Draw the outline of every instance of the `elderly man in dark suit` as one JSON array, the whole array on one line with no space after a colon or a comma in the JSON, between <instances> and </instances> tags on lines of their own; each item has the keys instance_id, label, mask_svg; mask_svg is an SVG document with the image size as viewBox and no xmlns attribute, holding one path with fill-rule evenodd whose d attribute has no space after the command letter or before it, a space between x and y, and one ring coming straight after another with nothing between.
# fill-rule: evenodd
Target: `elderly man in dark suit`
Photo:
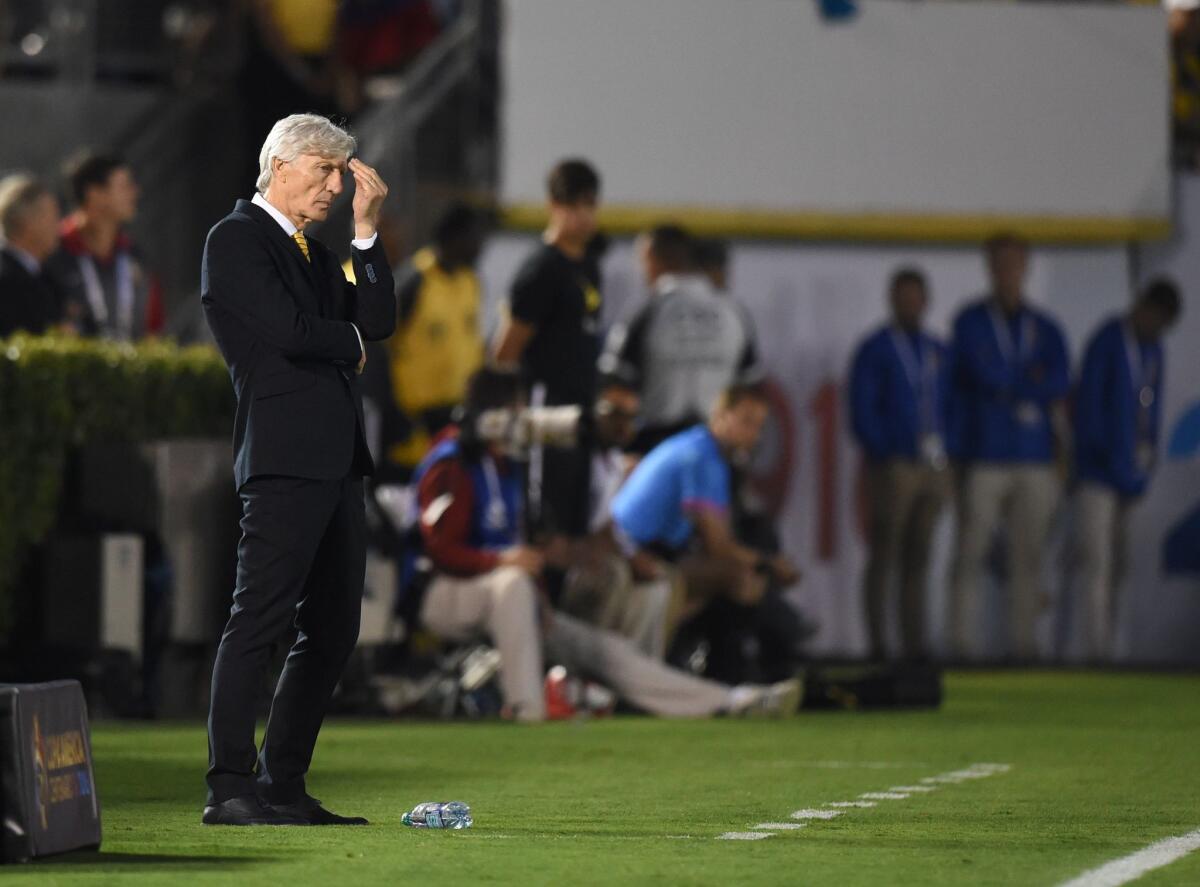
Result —
<instances>
[{"instance_id":1,"label":"elderly man in dark suit","mask_svg":"<svg viewBox=\"0 0 1200 887\"><path fill-rule=\"evenodd\" d=\"M235 478L244 509L233 605L214 665L209 725L208 801L202 822L221 825L366 824L365 819L333 815L306 793L305 778L326 708L357 638L365 567L365 531L362 477L374 471L366 444L357 375L366 364L365 342L386 339L394 330L396 309L389 263L375 231L388 188L375 171L353 156L354 138L321 116L300 113L278 121L261 150L257 193L211 229L204 250L201 291L205 315L230 370L238 402L234 428ZM357 285L347 283L334 252L304 234L305 226L325 219L348 170L354 178L352 255ZM294 621L298 631L274 694L261 752L254 743L257 692L274 646Z\"/></svg>"},{"instance_id":2,"label":"elderly man in dark suit","mask_svg":"<svg viewBox=\"0 0 1200 887\"><path fill-rule=\"evenodd\" d=\"M58 245L59 208L56 199L43 183L27 174L17 173L0 180L0 339L17 331L39 334L61 321L62 307L57 293L45 277L42 264Z\"/></svg>"}]
</instances>

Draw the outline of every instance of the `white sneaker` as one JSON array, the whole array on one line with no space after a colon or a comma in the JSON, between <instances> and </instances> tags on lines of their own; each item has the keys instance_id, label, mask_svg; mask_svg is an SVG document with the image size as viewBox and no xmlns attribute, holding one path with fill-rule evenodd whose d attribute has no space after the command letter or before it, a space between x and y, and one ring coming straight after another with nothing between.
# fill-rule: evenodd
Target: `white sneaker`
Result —
<instances>
[{"instance_id":1,"label":"white sneaker","mask_svg":"<svg viewBox=\"0 0 1200 887\"><path fill-rule=\"evenodd\" d=\"M732 716L749 717L783 718L795 715L800 705L803 688L802 683L797 677L770 685L741 685L731 690L731 702L729 712Z\"/></svg>"}]
</instances>

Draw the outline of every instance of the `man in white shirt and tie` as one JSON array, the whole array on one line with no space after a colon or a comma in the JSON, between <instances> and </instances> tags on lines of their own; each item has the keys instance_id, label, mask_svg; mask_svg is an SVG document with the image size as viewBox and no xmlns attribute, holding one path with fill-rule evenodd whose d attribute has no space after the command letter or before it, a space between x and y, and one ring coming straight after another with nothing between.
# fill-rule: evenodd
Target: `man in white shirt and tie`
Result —
<instances>
[{"instance_id":1,"label":"man in white shirt and tie","mask_svg":"<svg viewBox=\"0 0 1200 887\"><path fill-rule=\"evenodd\" d=\"M365 824L365 819L334 815L307 794L304 782L325 710L357 638L365 568L365 522L362 477L374 472L366 441L357 375L366 363L364 342L385 339L394 330L396 310L390 266L376 232L387 188L376 172L353 156L354 138L322 116L298 113L277 122L262 147L257 192L212 229L205 246L200 293L206 317L228 366L238 400L234 427L235 479L244 509L233 605L214 665L209 723L209 795L202 822L215 825ZM325 220L349 170L354 177L352 254L357 284L347 283L335 253L303 232L309 223ZM257 693L274 646L294 622L298 632L275 691L261 752L254 744Z\"/></svg>"}]
</instances>

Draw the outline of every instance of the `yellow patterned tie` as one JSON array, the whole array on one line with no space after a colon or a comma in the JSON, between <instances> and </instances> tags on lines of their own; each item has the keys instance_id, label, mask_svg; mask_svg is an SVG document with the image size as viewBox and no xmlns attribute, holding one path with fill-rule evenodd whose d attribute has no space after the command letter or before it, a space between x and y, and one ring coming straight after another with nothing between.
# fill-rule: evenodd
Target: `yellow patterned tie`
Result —
<instances>
[{"instance_id":1,"label":"yellow patterned tie","mask_svg":"<svg viewBox=\"0 0 1200 887\"><path fill-rule=\"evenodd\" d=\"M311 259L309 249L306 238L302 231L297 230L292 236L298 245L306 260L311 263Z\"/></svg>"}]
</instances>

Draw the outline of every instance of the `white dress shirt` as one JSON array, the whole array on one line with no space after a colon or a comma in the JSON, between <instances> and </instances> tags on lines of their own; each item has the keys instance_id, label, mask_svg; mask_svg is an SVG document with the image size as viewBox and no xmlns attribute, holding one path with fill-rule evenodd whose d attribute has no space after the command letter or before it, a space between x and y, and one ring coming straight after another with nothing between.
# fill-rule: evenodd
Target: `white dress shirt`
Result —
<instances>
[{"instance_id":1,"label":"white dress shirt","mask_svg":"<svg viewBox=\"0 0 1200 887\"><path fill-rule=\"evenodd\" d=\"M290 239L292 238L298 229L289 218L272 205L261 193L256 192L253 196L251 202L263 209L281 226ZM375 243L378 237L377 232L369 238L357 239L352 240L352 247L362 250L370 249Z\"/></svg>"},{"instance_id":2,"label":"white dress shirt","mask_svg":"<svg viewBox=\"0 0 1200 887\"><path fill-rule=\"evenodd\" d=\"M590 506L589 531L595 533L612 523L611 503L628 475L625 455L620 448L613 448L595 451L592 455L590 482Z\"/></svg>"},{"instance_id":3,"label":"white dress shirt","mask_svg":"<svg viewBox=\"0 0 1200 887\"><path fill-rule=\"evenodd\" d=\"M266 211L281 227L289 238L293 238L298 229L294 223L274 206L260 193L256 192L253 196L251 202ZM369 238L352 240L352 247L361 250L369 249L374 245L378 237L377 232ZM356 324L351 323L359 340L361 353L365 356L365 344L360 331Z\"/></svg>"}]
</instances>

